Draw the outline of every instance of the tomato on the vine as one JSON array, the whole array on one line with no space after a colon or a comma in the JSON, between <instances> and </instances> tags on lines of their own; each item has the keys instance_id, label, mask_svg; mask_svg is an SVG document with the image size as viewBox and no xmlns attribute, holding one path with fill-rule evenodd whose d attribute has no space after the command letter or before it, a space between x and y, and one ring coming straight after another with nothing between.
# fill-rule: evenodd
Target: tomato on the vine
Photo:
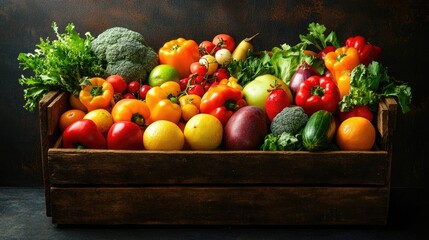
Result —
<instances>
[{"instance_id":1,"label":"tomato on the vine","mask_svg":"<svg viewBox=\"0 0 429 240\"><path fill-rule=\"evenodd\" d=\"M138 92L140 88L140 83L137 81L132 81L128 83L127 89L129 93L133 94L138 93Z\"/></svg>"},{"instance_id":2,"label":"tomato on the vine","mask_svg":"<svg viewBox=\"0 0 429 240\"><path fill-rule=\"evenodd\" d=\"M202 56L208 54L214 54L219 48L215 49L215 51L213 51L216 45L214 43L207 40L204 40L206 41L202 41L199 45L199 49L201 57Z\"/></svg>"},{"instance_id":3,"label":"tomato on the vine","mask_svg":"<svg viewBox=\"0 0 429 240\"><path fill-rule=\"evenodd\" d=\"M132 94L128 92L126 93L121 97L124 99L136 99L136 97Z\"/></svg>"},{"instance_id":4,"label":"tomato on the vine","mask_svg":"<svg viewBox=\"0 0 429 240\"><path fill-rule=\"evenodd\" d=\"M204 95L205 91L202 85L200 84L194 84L190 86L187 91L188 94L195 94L201 97Z\"/></svg>"},{"instance_id":5,"label":"tomato on the vine","mask_svg":"<svg viewBox=\"0 0 429 240\"><path fill-rule=\"evenodd\" d=\"M183 91L186 89L188 82L190 78L186 77L188 78L183 78L179 80L179 84L182 92Z\"/></svg>"},{"instance_id":6,"label":"tomato on the vine","mask_svg":"<svg viewBox=\"0 0 429 240\"><path fill-rule=\"evenodd\" d=\"M207 72L207 67L201 64L199 63L201 62L195 62L190 65L190 69L192 74L197 74L201 76L204 76Z\"/></svg>"},{"instance_id":7,"label":"tomato on the vine","mask_svg":"<svg viewBox=\"0 0 429 240\"><path fill-rule=\"evenodd\" d=\"M225 48L229 50L232 53L236 46L236 45L235 41L233 37L227 34L218 34L213 38L212 43L216 45L216 46L220 46L220 48Z\"/></svg>"},{"instance_id":8,"label":"tomato on the vine","mask_svg":"<svg viewBox=\"0 0 429 240\"><path fill-rule=\"evenodd\" d=\"M226 68L222 67L220 68L219 68L215 71L213 75L213 79L216 81L219 81L224 79L228 79L230 76L229 72Z\"/></svg>"},{"instance_id":9,"label":"tomato on the vine","mask_svg":"<svg viewBox=\"0 0 429 240\"><path fill-rule=\"evenodd\" d=\"M141 86L139 91L139 95L140 99L145 99L146 97L147 92L151 89L150 85L145 84Z\"/></svg>"}]
</instances>

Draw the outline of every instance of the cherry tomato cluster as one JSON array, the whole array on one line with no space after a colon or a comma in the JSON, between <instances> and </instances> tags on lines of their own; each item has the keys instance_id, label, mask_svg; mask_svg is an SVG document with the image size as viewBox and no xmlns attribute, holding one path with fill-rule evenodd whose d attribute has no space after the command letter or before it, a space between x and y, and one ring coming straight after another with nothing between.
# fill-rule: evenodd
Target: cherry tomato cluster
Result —
<instances>
[{"instance_id":1,"label":"cherry tomato cluster","mask_svg":"<svg viewBox=\"0 0 429 240\"><path fill-rule=\"evenodd\" d=\"M115 94L115 101L117 101L121 99L145 99L147 93L151 87L150 86L146 84L142 84L138 81L132 81L128 83L125 80L122 76L118 75L111 75L105 79L112 84Z\"/></svg>"},{"instance_id":2,"label":"cherry tomato cluster","mask_svg":"<svg viewBox=\"0 0 429 240\"><path fill-rule=\"evenodd\" d=\"M200 54L200 60L191 64L190 67L191 74L187 77L180 80L181 91L185 91L189 94L195 94L201 96L212 86L216 85L223 79L228 79L230 76L226 66L232 61L232 53L236 46L234 38L227 34L219 34L214 37L212 41L204 40L199 44Z\"/></svg>"}]
</instances>

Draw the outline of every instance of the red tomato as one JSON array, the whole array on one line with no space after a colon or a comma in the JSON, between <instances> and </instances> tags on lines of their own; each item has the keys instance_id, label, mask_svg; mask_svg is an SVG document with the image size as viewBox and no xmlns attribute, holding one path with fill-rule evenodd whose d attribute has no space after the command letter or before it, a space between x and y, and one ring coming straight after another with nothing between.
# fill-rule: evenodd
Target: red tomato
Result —
<instances>
[{"instance_id":1,"label":"red tomato","mask_svg":"<svg viewBox=\"0 0 429 240\"><path fill-rule=\"evenodd\" d=\"M188 78L183 78L179 80L180 88L181 86L181 91L184 91L186 89L188 82L190 78L190 77Z\"/></svg>"},{"instance_id":2,"label":"red tomato","mask_svg":"<svg viewBox=\"0 0 429 240\"><path fill-rule=\"evenodd\" d=\"M220 48L225 48L229 50L232 53L236 46L236 45L235 41L233 37L227 34L218 34L213 38L212 43L216 45L216 46L220 46Z\"/></svg>"},{"instance_id":3,"label":"red tomato","mask_svg":"<svg viewBox=\"0 0 429 240\"><path fill-rule=\"evenodd\" d=\"M132 81L130 82L129 82L127 87L128 91L128 92L133 94L138 93L138 92L140 88L140 83L137 81Z\"/></svg>"},{"instance_id":4,"label":"red tomato","mask_svg":"<svg viewBox=\"0 0 429 240\"><path fill-rule=\"evenodd\" d=\"M135 99L136 98L133 94L129 93L125 93L122 97L124 99Z\"/></svg>"},{"instance_id":5,"label":"red tomato","mask_svg":"<svg viewBox=\"0 0 429 240\"><path fill-rule=\"evenodd\" d=\"M143 131L136 123L129 121L123 121L121 122L117 122L112 125L109 130L107 137L107 149L124 150L143 150Z\"/></svg>"},{"instance_id":6,"label":"red tomato","mask_svg":"<svg viewBox=\"0 0 429 240\"><path fill-rule=\"evenodd\" d=\"M216 52L212 52L215 47L215 44L212 42L206 40L202 42L201 42L199 46L200 54L202 56L208 54L214 55L213 54Z\"/></svg>"},{"instance_id":7,"label":"red tomato","mask_svg":"<svg viewBox=\"0 0 429 240\"><path fill-rule=\"evenodd\" d=\"M191 85L189 89L187 91L188 94L195 94L201 97L203 96L205 92L204 87L200 84L193 84L195 85Z\"/></svg>"},{"instance_id":8,"label":"red tomato","mask_svg":"<svg viewBox=\"0 0 429 240\"><path fill-rule=\"evenodd\" d=\"M111 75L107 77L106 80L107 81L111 83L114 89L114 92L117 93L124 93L127 88L127 82L119 75Z\"/></svg>"},{"instance_id":9,"label":"red tomato","mask_svg":"<svg viewBox=\"0 0 429 240\"><path fill-rule=\"evenodd\" d=\"M197 74L201 76L203 76L207 73L207 69L206 66L202 65L198 62L195 62L190 65L190 69L192 74Z\"/></svg>"},{"instance_id":10,"label":"red tomato","mask_svg":"<svg viewBox=\"0 0 429 240\"><path fill-rule=\"evenodd\" d=\"M290 101L288 95L284 89L280 88L272 91L271 92L268 96L265 103L265 107L267 115L271 123L272 120L273 122L274 117L279 113L286 107L290 106Z\"/></svg>"},{"instance_id":11,"label":"red tomato","mask_svg":"<svg viewBox=\"0 0 429 240\"><path fill-rule=\"evenodd\" d=\"M219 81L224 79L228 79L230 76L229 71L225 68L218 68L213 75L213 77L215 81Z\"/></svg>"},{"instance_id":12,"label":"red tomato","mask_svg":"<svg viewBox=\"0 0 429 240\"><path fill-rule=\"evenodd\" d=\"M152 88L149 85L145 84L141 86L139 91L139 95L140 99L145 99L147 92Z\"/></svg>"},{"instance_id":13,"label":"red tomato","mask_svg":"<svg viewBox=\"0 0 429 240\"><path fill-rule=\"evenodd\" d=\"M196 83L200 84L200 83L204 82L205 78L203 76L197 75L193 77L191 82L190 83L190 84L194 84Z\"/></svg>"}]
</instances>

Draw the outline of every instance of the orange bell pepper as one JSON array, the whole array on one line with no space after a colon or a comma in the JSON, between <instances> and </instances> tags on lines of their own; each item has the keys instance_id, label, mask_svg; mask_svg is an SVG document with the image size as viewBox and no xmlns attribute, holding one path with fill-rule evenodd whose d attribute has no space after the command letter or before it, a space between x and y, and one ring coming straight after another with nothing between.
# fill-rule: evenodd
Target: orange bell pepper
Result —
<instances>
[{"instance_id":1,"label":"orange bell pepper","mask_svg":"<svg viewBox=\"0 0 429 240\"><path fill-rule=\"evenodd\" d=\"M159 86L152 87L147 93L146 98L146 103L150 110L150 119L152 122L158 120L167 120L173 122L177 124L180 120L181 116L181 109L179 105L178 96L181 91L179 83L173 81L169 81L164 83Z\"/></svg>"},{"instance_id":2,"label":"orange bell pepper","mask_svg":"<svg viewBox=\"0 0 429 240\"><path fill-rule=\"evenodd\" d=\"M101 108L105 109L109 109L111 105L113 99L114 91L112 84L104 79L99 77L96 77L89 79L89 84L85 85L81 90L79 94L79 99L84 106L90 111Z\"/></svg>"},{"instance_id":3,"label":"orange bell pepper","mask_svg":"<svg viewBox=\"0 0 429 240\"><path fill-rule=\"evenodd\" d=\"M325 65L327 69L331 72L333 81L336 83L339 77L345 74L350 74L353 69L360 64L359 55L358 51L352 47L343 46L345 47L337 48L334 52L330 52L326 54L325 59Z\"/></svg>"},{"instance_id":4,"label":"orange bell pepper","mask_svg":"<svg viewBox=\"0 0 429 240\"><path fill-rule=\"evenodd\" d=\"M341 99L345 96L349 95L350 90L351 86L350 84L351 78L350 73L346 73L338 77L336 84L339 90L340 95L340 99Z\"/></svg>"},{"instance_id":5,"label":"orange bell pepper","mask_svg":"<svg viewBox=\"0 0 429 240\"><path fill-rule=\"evenodd\" d=\"M141 100L137 99L121 99L113 106L112 111L112 115L114 122L127 121L133 122L142 127L146 126L150 123L149 118L150 120L150 110L146 103Z\"/></svg>"},{"instance_id":6,"label":"orange bell pepper","mask_svg":"<svg viewBox=\"0 0 429 240\"><path fill-rule=\"evenodd\" d=\"M200 58L199 47L197 43L193 40L187 40L183 38L177 38L179 39L172 40L167 42L160 48L158 53L159 59L160 64L168 64L174 66L179 73L181 78L184 78L189 76L191 72L190 69L190 65L195 62L198 62Z\"/></svg>"}]
</instances>

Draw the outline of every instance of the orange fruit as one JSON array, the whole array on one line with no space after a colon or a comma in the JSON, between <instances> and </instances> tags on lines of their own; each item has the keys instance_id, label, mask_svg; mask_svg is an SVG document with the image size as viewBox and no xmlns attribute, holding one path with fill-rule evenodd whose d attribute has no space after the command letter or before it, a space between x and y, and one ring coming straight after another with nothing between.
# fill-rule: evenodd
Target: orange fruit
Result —
<instances>
[{"instance_id":1,"label":"orange fruit","mask_svg":"<svg viewBox=\"0 0 429 240\"><path fill-rule=\"evenodd\" d=\"M363 117L352 117L343 121L338 128L336 134L336 142L340 149L344 150L359 151L366 151L371 149L375 142L376 138L376 132L375 128L369 120Z\"/></svg>"},{"instance_id":2,"label":"orange fruit","mask_svg":"<svg viewBox=\"0 0 429 240\"><path fill-rule=\"evenodd\" d=\"M87 107L82 104L79 98L79 96L75 96L72 94L70 94L69 98L69 102L71 106L72 109L77 109L81 110L85 112L88 112Z\"/></svg>"},{"instance_id":3,"label":"orange fruit","mask_svg":"<svg viewBox=\"0 0 429 240\"><path fill-rule=\"evenodd\" d=\"M145 149L150 150L181 150L184 145L184 136L182 131L178 125L170 121L164 120L157 120L150 124L145 130L143 134L143 142Z\"/></svg>"},{"instance_id":4,"label":"orange fruit","mask_svg":"<svg viewBox=\"0 0 429 240\"><path fill-rule=\"evenodd\" d=\"M72 109L63 113L60 117L59 122L59 126L62 132L63 131L68 127L68 126L77 121L83 119L86 113L83 111L79 109Z\"/></svg>"},{"instance_id":5,"label":"orange fruit","mask_svg":"<svg viewBox=\"0 0 429 240\"><path fill-rule=\"evenodd\" d=\"M107 134L107 133L114 122L111 113L105 109L94 109L96 110L89 111L84 117L84 119L88 119L93 120L102 134Z\"/></svg>"},{"instance_id":6,"label":"orange fruit","mask_svg":"<svg viewBox=\"0 0 429 240\"><path fill-rule=\"evenodd\" d=\"M219 147L222 141L223 133L223 127L219 119L212 115L208 114L201 113L197 114L188 120L185 126L184 131L185 140L189 145L191 149L196 150L213 150Z\"/></svg>"}]
</instances>

